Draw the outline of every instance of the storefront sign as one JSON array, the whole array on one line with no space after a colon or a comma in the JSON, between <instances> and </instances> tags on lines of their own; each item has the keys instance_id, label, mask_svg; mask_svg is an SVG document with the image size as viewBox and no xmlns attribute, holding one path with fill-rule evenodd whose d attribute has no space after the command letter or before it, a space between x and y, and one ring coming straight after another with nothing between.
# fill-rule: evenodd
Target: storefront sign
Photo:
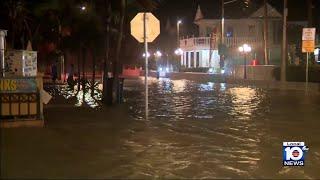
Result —
<instances>
[{"instance_id":1,"label":"storefront sign","mask_svg":"<svg viewBox=\"0 0 320 180\"><path fill-rule=\"evenodd\" d=\"M36 92L37 90L37 84L35 79L33 78L0 78L0 93L23 93Z\"/></svg>"}]
</instances>

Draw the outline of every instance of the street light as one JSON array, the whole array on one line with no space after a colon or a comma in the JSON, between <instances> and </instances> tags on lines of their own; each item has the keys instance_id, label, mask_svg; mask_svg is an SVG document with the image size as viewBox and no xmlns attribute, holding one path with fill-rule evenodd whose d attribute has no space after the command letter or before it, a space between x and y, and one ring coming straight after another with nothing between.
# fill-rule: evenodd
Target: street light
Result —
<instances>
[{"instance_id":1,"label":"street light","mask_svg":"<svg viewBox=\"0 0 320 180\"><path fill-rule=\"evenodd\" d=\"M246 56L250 51L251 53L252 48L247 44L244 44L238 48L239 52L243 53L244 55L244 79L247 79L246 66Z\"/></svg>"},{"instance_id":2,"label":"street light","mask_svg":"<svg viewBox=\"0 0 320 180\"><path fill-rule=\"evenodd\" d=\"M148 52L147 51L147 57L150 57L150 53ZM144 53L143 52L143 57L146 57L146 54Z\"/></svg>"},{"instance_id":3,"label":"street light","mask_svg":"<svg viewBox=\"0 0 320 180\"><path fill-rule=\"evenodd\" d=\"M177 47L179 48L180 47L179 43L180 37L180 24L182 24L182 22L183 21L179 20L177 22Z\"/></svg>"},{"instance_id":4,"label":"street light","mask_svg":"<svg viewBox=\"0 0 320 180\"><path fill-rule=\"evenodd\" d=\"M154 54L154 56L158 58L162 57L162 53L160 51L156 51Z\"/></svg>"},{"instance_id":5,"label":"street light","mask_svg":"<svg viewBox=\"0 0 320 180\"><path fill-rule=\"evenodd\" d=\"M183 50L180 48L179 48L175 50L175 54L177 55L181 55L180 56L183 54Z\"/></svg>"},{"instance_id":6,"label":"street light","mask_svg":"<svg viewBox=\"0 0 320 180\"><path fill-rule=\"evenodd\" d=\"M86 6L83 5L79 8L83 11L87 10L86 9Z\"/></svg>"}]
</instances>

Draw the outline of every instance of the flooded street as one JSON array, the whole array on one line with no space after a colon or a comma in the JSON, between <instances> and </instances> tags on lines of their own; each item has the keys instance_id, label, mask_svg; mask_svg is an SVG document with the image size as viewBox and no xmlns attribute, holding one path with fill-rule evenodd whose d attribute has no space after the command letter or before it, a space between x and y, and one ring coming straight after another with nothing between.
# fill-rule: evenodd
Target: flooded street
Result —
<instances>
[{"instance_id":1,"label":"flooded street","mask_svg":"<svg viewBox=\"0 0 320 180\"><path fill-rule=\"evenodd\" d=\"M46 128L37 130L25 128L19 129L8 129L4 131L4 142L3 162L4 168L2 173L4 177L69 178L73 177L92 178L233 178L320 178L319 170L320 164L320 94L307 94L301 91L270 90L229 84L197 81L161 79L150 79L149 83L150 91L149 119L145 120L144 91L143 78L136 80L125 80L125 105L129 111L111 121L114 110L109 111L97 102L101 97L99 89L95 92L93 97L86 93L73 91L64 87L49 91L56 97L45 109L45 116L50 118ZM282 145L283 141L304 141L310 149L306 156L305 167L282 167ZM68 105L59 104L58 98L67 99Z\"/></svg>"},{"instance_id":2,"label":"flooded street","mask_svg":"<svg viewBox=\"0 0 320 180\"><path fill-rule=\"evenodd\" d=\"M141 155L133 166L134 172L152 176L205 178L238 178L242 177L251 178L291 178L295 177L306 178L319 178L320 156L320 123L319 119L320 113L320 95L307 95L303 92L295 91L266 90L249 87L242 87L220 83L198 83L185 80L153 79L150 83L150 100L149 119L146 123L146 128L142 130L132 130L132 137L124 143L136 152L141 152ZM282 167L282 141L305 141L310 148L306 161L306 166L301 168ZM128 82L126 90L127 99L132 108L132 116L134 120L144 120L144 100L143 85L138 86L134 83Z\"/></svg>"}]
</instances>

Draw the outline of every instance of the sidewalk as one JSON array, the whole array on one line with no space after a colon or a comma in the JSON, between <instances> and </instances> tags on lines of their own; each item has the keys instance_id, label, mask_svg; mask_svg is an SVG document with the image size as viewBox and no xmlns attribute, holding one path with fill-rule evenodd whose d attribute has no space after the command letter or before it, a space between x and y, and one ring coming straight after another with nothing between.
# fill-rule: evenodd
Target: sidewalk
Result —
<instances>
[{"instance_id":1,"label":"sidewalk","mask_svg":"<svg viewBox=\"0 0 320 180\"><path fill-rule=\"evenodd\" d=\"M124 142L130 134L129 128L127 128L137 121L130 121L128 110L125 104L114 107L103 107L99 109L85 108L87 107L62 106L58 105L65 103L59 99L52 105L45 106L45 128L17 128L1 129L1 175L0 179L7 178L19 179L24 178L57 179L62 178L66 179L71 178L105 178L110 177L110 173L116 165L121 165L126 163L121 156Z\"/></svg>"}]
</instances>

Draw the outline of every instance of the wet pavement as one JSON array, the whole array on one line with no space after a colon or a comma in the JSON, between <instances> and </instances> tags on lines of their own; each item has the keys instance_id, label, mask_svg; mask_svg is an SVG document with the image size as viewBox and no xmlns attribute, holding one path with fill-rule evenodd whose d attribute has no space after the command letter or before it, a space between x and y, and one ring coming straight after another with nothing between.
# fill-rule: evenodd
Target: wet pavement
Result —
<instances>
[{"instance_id":1,"label":"wet pavement","mask_svg":"<svg viewBox=\"0 0 320 180\"><path fill-rule=\"evenodd\" d=\"M56 97L46 108L45 114L48 118L48 123L46 129L9 129L3 131L3 139L4 151L2 155L2 173L4 177L69 178L149 178L153 177L164 178L320 178L319 168L320 164L320 94L307 94L303 91L285 90L271 90L252 87L202 81L192 81L181 79L158 79L151 78L149 82L150 92L149 118L145 120L144 93L143 78L136 80L125 80L125 107L110 110L99 103L101 97L100 90L95 90L93 98L90 92L84 93L70 90L63 87L51 91ZM305 167L282 167L282 145L283 141L305 141L310 149L306 156ZM118 115L115 111L119 111L122 116Z\"/></svg>"}]
</instances>

